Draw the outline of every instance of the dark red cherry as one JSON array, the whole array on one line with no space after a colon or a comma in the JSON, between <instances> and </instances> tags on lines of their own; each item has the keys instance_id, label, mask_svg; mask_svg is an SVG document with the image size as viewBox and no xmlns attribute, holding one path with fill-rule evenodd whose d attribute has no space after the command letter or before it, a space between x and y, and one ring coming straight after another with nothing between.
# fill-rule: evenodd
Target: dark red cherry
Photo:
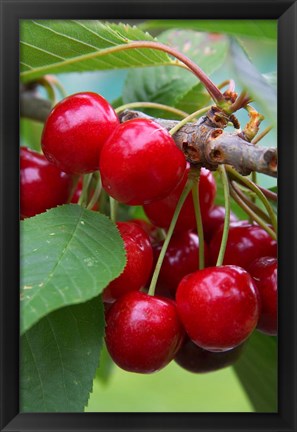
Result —
<instances>
[{"instance_id":1,"label":"dark red cherry","mask_svg":"<svg viewBox=\"0 0 297 432\"><path fill-rule=\"evenodd\" d=\"M100 160L100 170L103 186L108 194L120 202L131 205L141 205L167 196L181 180L186 168L186 162L183 152L179 150L170 134L158 124L148 119L134 119L120 125L103 147Z\"/></svg>"},{"instance_id":2,"label":"dark red cherry","mask_svg":"<svg viewBox=\"0 0 297 432\"><path fill-rule=\"evenodd\" d=\"M156 226L164 228L168 228L170 224L177 204L184 187L186 183L190 167L187 163L187 169L182 180L179 184L168 196L161 200L150 203L143 206L145 212L150 221ZM202 168L201 171L199 186L200 202L202 217L207 213L213 204L216 192L216 184L212 173L206 169ZM175 232L187 231L196 228L196 221L192 197L190 193L185 202L181 211L175 228Z\"/></svg>"},{"instance_id":3,"label":"dark red cherry","mask_svg":"<svg viewBox=\"0 0 297 432\"><path fill-rule=\"evenodd\" d=\"M164 298L151 296L141 292L130 292L122 297L113 304L106 317L106 334L105 338L107 348L112 358L117 365L123 369L131 372L146 373L151 373L161 369L167 365L175 356L182 343L184 335L184 331L179 319L174 302Z\"/></svg>"},{"instance_id":4,"label":"dark red cherry","mask_svg":"<svg viewBox=\"0 0 297 432\"><path fill-rule=\"evenodd\" d=\"M126 256L127 260L125 268L122 274L108 285L103 292L103 302L113 302L127 292L139 290L144 287L151 273L153 261L153 256L152 247L147 233L139 226L137 224L125 222L119 222L117 225L124 243L124 247L126 252Z\"/></svg>"},{"instance_id":5,"label":"dark red cherry","mask_svg":"<svg viewBox=\"0 0 297 432\"><path fill-rule=\"evenodd\" d=\"M46 159L43 155L36 152L25 147L20 147L20 209L21 219L27 218L46 211L46 210L66 203L69 197L73 183L73 177L59 170Z\"/></svg>"},{"instance_id":6,"label":"dark red cherry","mask_svg":"<svg viewBox=\"0 0 297 432\"><path fill-rule=\"evenodd\" d=\"M42 139L42 148L46 158L60 169L66 172L77 174L82 174L98 170L99 166L99 156L103 145L119 123L118 117L109 103L101 96L95 93L87 92L74 94L68 97L59 102L53 109L47 119L43 130Z\"/></svg>"},{"instance_id":7,"label":"dark red cherry","mask_svg":"<svg viewBox=\"0 0 297 432\"><path fill-rule=\"evenodd\" d=\"M221 266L219 267L209 267L191 274L183 278L178 287L176 297L177 309L182 322L189 336L195 344L209 351L225 351L235 347L246 340L256 327L259 316L259 305L257 289L250 275L242 268L235 266Z\"/></svg>"},{"instance_id":8,"label":"dark red cherry","mask_svg":"<svg viewBox=\"0 0 297 432\"><path fill-rule=\"evenodd\" d=\"M194 373L202 373L213 372L232 365L236 362L241 355L243 350L244 344L239 345L231 350L220 352L213 352L205 350L192 342L190 338L186 338L180 349L174 359L177 364L187 371Z\"/></svg>"},{"instance_id":9,"label":"dark red cherry","mask_svg":"<svg viewBox=\"0 0 297 432\"><path fill-rule=\"evenodd\" d=\"M223 264L233 264L247 269L253 260L262 256L269 256L276 257L277 253L277 243L264 229L257 225L252 225L246 221L241 221L239 222L231 223L230 226L227 244ZM220 247L223 229L222 225L214 235L209 246L209 256L211 265L215 265Z\"/></svg>"},{"instance_id":10,"label":"dark red cherry","mask_svg":"<svg viewBox=\"0 0 297 432\"><path fill-rule=\"evenodd\" d=\"M204 237L205 241L210 242L213 236L218 229L224 224L225 214L225 207L221 206L214 206L204 215L203 219L203 223ZM233 212L230 212L230 222L237 222L238 220L236 216Z\"/></svg>"},{"instance_id":11,"label":"dark red cherry","mask_svg":"<svg viewBox=\"0 0 297 432\"><path fill-rule=\"evenodd\" d=\"M261 311L257 328L264 333L272 335L277 335L277 306L278 302L277 283L277 259L272 257L262 257L253 261L248 270L252 277L258 289L261 301Z\"/></svg>"},{"instance_id":12,"label":"dark red cherry","mask_svg":"<svg viewBox=\"0 0 297 432\"><path fill-rule=\"evenodd\" d=\"M174 298L178 286L182 278L190 273L195 272L199 267L199 239L196 233L188 231L185 232L177 233L173 235L168 246L162 265L158 280L158 286L162 286L164 290L168 290ZM154 255L156 261L160 253L163 243L162 242L153 247ZM205 244L205 262L207 265L208 253L208 249Z\"/></svg>"}]
</instances>

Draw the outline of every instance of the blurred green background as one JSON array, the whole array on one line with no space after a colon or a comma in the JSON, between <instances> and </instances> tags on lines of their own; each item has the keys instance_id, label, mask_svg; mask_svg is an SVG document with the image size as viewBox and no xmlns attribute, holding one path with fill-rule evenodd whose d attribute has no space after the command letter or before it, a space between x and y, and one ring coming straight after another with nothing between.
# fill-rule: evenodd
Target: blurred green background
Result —
<instances>
[{"instance_id":1,"label":"blurred green background","mask_svg":"<svg viewBox=\"0 0 297 432\"><path fill-rule=\"evenodd\" d=\"M110 365L105 358L106 363L101 366L107 370L99 373L101 378L94 381L93 392L90 397L86 412L252 412L256 410L262 410L266 405L260 401L253 406L234 369L229 367L220 371L202 375L196 375L182 369L173 362L163 370L151 375L141 375L124 372L114 365ZM120 96L127 76L127 71L123 70L101 72L64 74L57 76L69 94L84 91L94 91L99 93L111 102ZM252 38L243 38L244 42L253 63L262 75L276 70L276 40ZM227 60L224 65L211 76L212 80L217 84L227 79L233 78L233 72ZM271 146L276 145L276 129L262 140L260 144ZM261 184L267 188L276 185L276 180L266 176L259 176ZM26 144L25 121L22 121L22 135L23 143ZM248 120L248 114L244 113L238 117L243 124ZM271 398L275 400L276 384L266 391L275 393ZM236 81L236 90L240 91L240 86ZM271 410L271 404L267 403L267 411ZM264 121L261 130L269 124ZM276 370L267 372L274 374ZM158 33L154 29L154 35ZM244 362L241 368L245 368ZM258 367L255 363L252 367ZM276 355L274 350L272 355Z\"/></svg>"}]
</instances>

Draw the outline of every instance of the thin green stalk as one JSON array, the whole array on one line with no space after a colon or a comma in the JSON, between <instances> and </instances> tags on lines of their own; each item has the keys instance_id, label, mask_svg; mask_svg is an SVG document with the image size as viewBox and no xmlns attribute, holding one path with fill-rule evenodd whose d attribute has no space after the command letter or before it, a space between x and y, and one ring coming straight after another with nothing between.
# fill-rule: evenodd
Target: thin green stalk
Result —
<instances>
[{"instance_id":1,"label":"thin green stalk","mask_svg":"<svg viewBox=\"0 0 297 432\"><path fill-rule=\"evenodd\" d=\"M149 102L132 102L134 103L130 103L122 105L115 109L115 111L117 114L125 110L125 109L142 108L148 108L159 109L165 111L167 111L180 116L183 117L187 117L188 113L185 112L176 108L166 105L157 103Z\"/></svg>"},{"instance_id":2,"label":"thin green stalk","mask_svg":"<svg viewBox=\"0 0 297 432\"><path fill-rule=\"evenodd\" d=\"M237 179L248 188L255 192L259 199L261 200L265 207L267 211L271 221L271 223L276 234L277 234L277 222L275 214L267 198L266 197L256 184L255 184L250 180L246 178L241 175L235 170L232 168L228 166L227 169L230 174Z\"/></svg>"},{"instance_id":3,"label":"thin green stalk","mask_svg":"<svg viewBox=\"0 0 297 432\"><path fill-rule=\"evenodd\" d=\"M254 170L251 174L251 181L256 184L257 182L257 172L255 171ZM253 195L251 198L251 202L256 205L256 195ZM251 219L251 216L250 217Z\"/></svg>"},{"instance_id":4,"label":"thin green stalk","mask_svg":"<svg viewBox=\"0 0 297 432\"><path fill-rule=\"evenodd\" d=\"M193 185L193 178L189 177L189 178L185 186L177 204L176 208L169 227L168 231L160 252L151 281L149 289L148 294L154 296L157 281L161 268L166 252L174 230L177 220L181 210L186 198L191 190Z\"/></svg>"},{"instance_id":5,"label":"thin green stalk","mask_svg":"<svg viewBox=\"0 0 297 432\"><path fill-rule=\"evenodd\" d=\"M83 182L83 186L81 194L78 201L78 204L84 207L86 207L86 205L88 198L88 192L89 186L91 182L92 178L92 174L93 173L84 175Z\"/></svg>"},{"instance_id":6,"label":"thin green stalk","mask_svg":"<svg viewBox=\"0 0 297 432\"><path fill-rule=\"evenodd\" d=\"M238 204L251 218L254 221L260 226L275 240L277 240L277 238L276 234L251 208L242 200L233 187L231 187L230 192L230 193L232 197Z\"/></svg>"},{"instance_id":7,"label":"thin green stalk","mask_svg":"<svg viewBox=\"0 0 297 432\"><path fill-rule=\"evenodd\" d=\"M199 168L197 178L197 182L194 182L194 184L192 188L192 194L195 214L197 231L198 236L199 240L199 268L200 270L204 268L205 263L204 256L204 236L202 220L200 207L199 190L200 170Z\"/></svg>"},{"instance_id":8,"label":"thin green stalk","mask_svg":"<svg viewBox=\"0 0 297 432\"><path fill-rule=\"evenodd\" d=\"M264 221L267 223L271 223L269 216L252 201L252 199L248 198L246 195L238 186L234 181L231 181L231 186L234 190L240 199L256 214ZM251 221L252 222L254 221L253 216L250 215ZM254 193L252 198L255 197Z\"/></svg>"},{"instance_id":9,"label":"thin green stalk","mask_svg":"<svg viewBox=\"0 0 297 432\"><path fill-rule=\"evenodd\" d=\"M230 194L228 176L227 178L226 170L224 165L222 165L218 168L220 173L223 186L224 193L225 209L225 216L224 220L223 233L220 248L217 260L216 266L221 266L223 262L227 243L229 231L230 219Z\"/></svg>"},{"instance_id":10,"label":"thin green stalk","mask_svg":"<svg viewBox=\"0 0 297 432\"><path fill-rule=\"evenodd\" d=\"M94 193L88 205L87 204L87 209L90 210L92 209L95 204L96 204L99 199L102 188L101 178L100 177L97 181L95 191L94 189Z\"/></svg>"},{"instance_id":11,"label":"thin green stalk","mask_svg":"<svg viewBox=\"0 0 297 432\"><path fill-rule=\"evenodd\" d=\"M74 175L73 177L73 181L71 190L68 198L67 203L71 203L72 199L77 187L79 180L80 176L78 175Z\"/></svg>"},{"instance_id":12,"label":"thin green stalk","mask_svg":"<svg viewBox=\"0 0 297 432\"><path fill-rule=\"evenodd\" d=\"M56 96L54 87L51 81L46 78L47 77L43 77L38 80L38 82L39 84L44 87L51 102L53 106L56 104Z\"/></svg>"},{"instance_id":13,"label":"thin green stalk","mask_svg":"<svg viewBox=\"0 0 297 432\"><path fill-rule=\"evenodd\" d=\"M112 222L116 223L117 217L117 205L118 203L115 199L110 196L109 195L110 207L110 218Z\"/></svg>"},{"instance_id":14,"label":"thin green stalk","mask_svg":"<svg viewBox=\"0 0 297 432\"><path fill-rule=\"evenodd\" d=\"M198 116L200 116L208 111L211 107L212 106L208 106L194 112L186 117L182 120L169 131L169 132L172 136L182 127L190 121Z\"/></svg>"}]
</instances>

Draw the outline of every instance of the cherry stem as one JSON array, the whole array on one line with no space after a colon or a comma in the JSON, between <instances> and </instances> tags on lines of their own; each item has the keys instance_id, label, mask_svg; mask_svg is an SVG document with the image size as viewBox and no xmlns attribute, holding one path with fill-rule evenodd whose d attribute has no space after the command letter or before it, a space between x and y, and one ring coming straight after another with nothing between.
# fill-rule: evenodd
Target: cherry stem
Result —
<instances>
[{"instance_id":1,"label":"cherry stem","mask_svg":"<svg viewBox=\"0 0 297 432\"><path fill-rule=\"evenodd\" d=\"M227 169L230 174L237 179L249 189L250 189L254 192L255 192L259 199L261 200L265 207L269 215L274 232L277 234L277 220L274 212L268 200L264 194L255 183L239 174L237 171L232 168L228 166Z\"/></svg>"},{"instance_id":2,"label":"cherry stem","mask_svg":"<svg viewBox=\"0 0 297 432\"><path fill-rule=\"evenodd\" d=\"M88 205L87 204L87 209L90 210L92 209L95 204L96 204L99 199L101 191L102 191L102 187L101 178L99 177L96 183L96 187L93 195Z\"/></svg>"},{"instance_id":3,"label":"cherry stem","mask_svg":"<svg viewBox=\"0 0 297 432\"><path fill-rule=\"evenodd\" d=\"M61 83L55 76L51 75L50 75L48 79L50 80L59 92L62 98L66 98L67 97L67 93L65 89Z\"/></svg>"},{"instance_id":4,"label":"cherry stem","mask_svg":"<svg viewBox=\"0 0 297 432\"><path fill-rule=\"evenodd\" d=\"M131 102L133 103L128 103L119 107L114 110L117 114L125 110L125 109L138 108L150 108L157 109L170 112L174 114L178 115L182 117L187 117L188 113L185 112L176 108L166 105L157 103L149 102Z\"/></svg>"},{"instance_id":5,"label":"cherry stem","mask_svg":"<svg viewBox=\"0 0 297 432\"><path fill-rule=\"evenodd\" d=\"M56 103L56 98L54 86L52 82L49 78L49 76L44 76L37 81L38 83L39 84L44 87L47 93L48 97L52 104L53 105L57 104Z\"/></svg>"},{"instance_id":6,"label":"cherry stem","mask_svg":"<svg viewBox=\"0 0 297 432\"><path fill-rule=\"evenodd\" d=\"M271 223L269 216L258 207L252 200L252 198L256 198L255 197L254 193L250 200L246 195L238 186L234 181L231 181L230 184L236 194L248 207L250 209L262 219L267 223ZM254 220L253 216L248 213L252 220Z\"/></svg>"},{"instance_id":7,"label":"cherry stem","mask_svg":"<svg viewBox=\"0 0 297 432\"><path fill-rule=\"evenodd\" d=\"M68 199L67 203L70 203L72 199L78 184L80 176L78 175L74 175L73 177L73 181L72 186Z\"/></svg>"},{"instance_id":8,"label":"cherry stem","mask_svg":"<svg viewBox=\"0 0 297 432\"><path fill-rule=\"evenodd\" d=\"M148 294L153 296L154 295L157 282L158 278L164 258L170 241L180 212L185 201L192 188L193 184L193 178L189 177L185 186L181 194L178 202L167 233L158 258L154 271L151 281L149 289Z\"/></svg>"},{"instance_id":9,"label":"cherry stem","mask_svg":"<svg viewBox=\"0 0 297 432\"><path fill-rule=\"evenodd\" d=\"M235 189L233 183L232 184L231 182L232 186L230 190L230 193L232 197L245 212L250 216L252 220L257 222L259 226L261 226L275 241L277 238L275 232L269 227L267 225L251 208L247 205L239 195Z\"/></svg>"},{"instance_id":10,"label":"cherry stem","mask_svg":"<svg viewBox=\"0 0 297 432\"><path fill-rule=\"evenodd\" d=\"M277 193L274 192L270 190L264 188L258 185L259 188L267 198L273 201L277 201L278 198Z\"/></svg>"},{"instance_id":11,"label":"cherry stem","mask_svg":"<svg viewBox=\"0 0 297 432\"><path fill-rule=\"evenodd\" d=\"M226 247L228 239L230 220L230 196L229 183L226 171L225 166L221 165L218 169L219 170L223 186L224 193L225 207L225 215L224 220L223 233L219 252L217 260L216 266L221 266L223 263Z\"/></svg>"},{"instance_id":12,"label":"cherry stem","mask_svg":"<svg viewBox=\"0 0 297 432\"><path fill-rule=\"evenodd\" d=\"M203 269L205 264L204 259L204 236L202 220L200 205L199 192L199 184L201 167L197 170L196 168L197 176L197 181L195 177L194 183L192 189L192 195L195 214L197 231L198 236L199 240L199 270Z\"/></svg>"},{"instance_id":13,"label":"cherry stem","mask_svg":"<svg viewBox=\"0 0 297 432\"><path fill-rule=\"evenodd\" d=\"M190 121L198 116L200 116L208 111L211 107L212 106L208 106L194 112L186 117L173 127L169 132L170 135L172 136L181 128Z\"/></svg>"},{"instance_id":14,"label":"cherry stem","mask_svg":"<svg viewBox=\"0 0 297 432\"><path fill-rule=\"evenodd\" d=\"M116 223L117 215L117 204L118 204L116 200L110 196L109 195L110 207L110 218L112 222Z\"/></svg>"},{"instance_id":15,"label":"cherry stem","mask_svg":"<svg viewBox=\"0 0 297 432\"><path fill-rule=\"evenodd\" d=\"M86 207L86 205L88 198L88 192L89 186L91 182L92 178L92 174L93 173L84 175L83 180L83 188L80 196L78 202L78 204L82 206L82 207Z\"/></svg>"}]
</instances>

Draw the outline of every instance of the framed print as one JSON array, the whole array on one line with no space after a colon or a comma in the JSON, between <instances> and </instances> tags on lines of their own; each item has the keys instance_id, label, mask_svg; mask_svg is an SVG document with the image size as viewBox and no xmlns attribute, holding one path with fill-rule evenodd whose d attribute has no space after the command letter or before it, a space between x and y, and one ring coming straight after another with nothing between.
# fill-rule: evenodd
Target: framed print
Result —
<instances>
[{"instance_id":1,"label":"framed print","mask_svg":"<svg viewBox=\"0 0 297 432\"><path fill-rule=\"evenodd\" d=\"M48 430L231 431L296 431L296 423L296 199L296 28L297 8L296 1L225 2L221 1L195 2L54 1L34 2L1 0L1 232L1 431Z\"/></svg>"}]
</instances>

